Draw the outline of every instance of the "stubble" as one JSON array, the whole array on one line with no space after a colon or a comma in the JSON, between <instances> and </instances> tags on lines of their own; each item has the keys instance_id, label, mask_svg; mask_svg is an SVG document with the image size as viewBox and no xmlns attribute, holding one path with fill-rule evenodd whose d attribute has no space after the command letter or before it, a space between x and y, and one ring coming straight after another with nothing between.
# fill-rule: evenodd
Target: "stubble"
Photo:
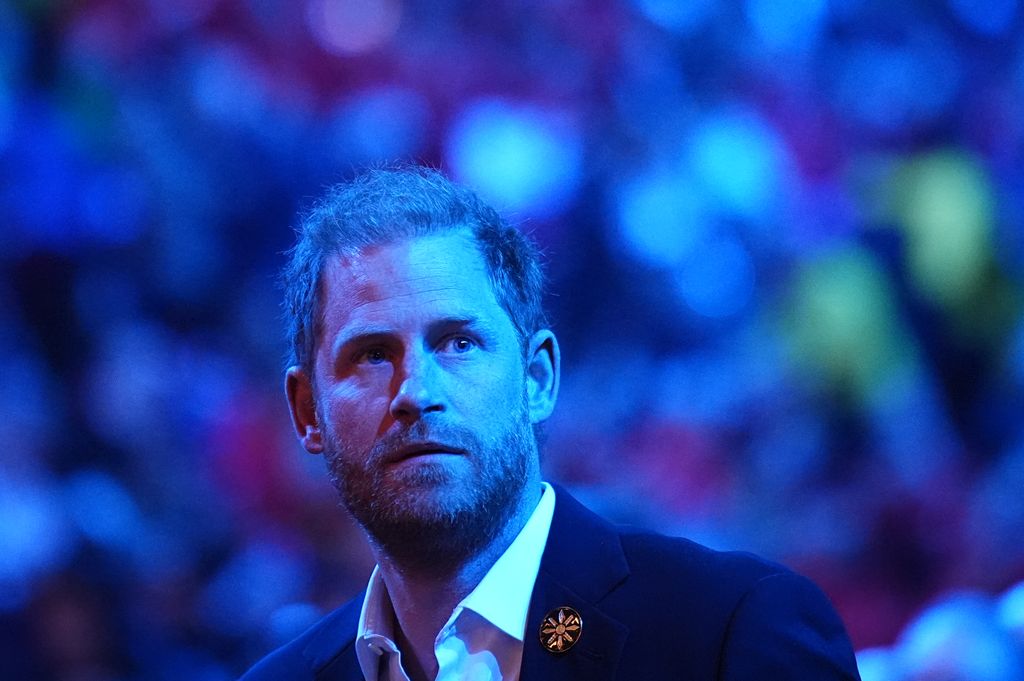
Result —
<instances>
[{"instance_id":1,"label":"stubble","mask_svg":"<svg viewBox=\"0 0 1024 681\"><path fill-rule=\"evenodd\" d=\"M370 540L406 569L441 574L472 558L498 536L515 512L524 493L531 466L537 456L537 447L523 402L509 418L508 427L491 440L482 440L472 429L419 419L411 427L385 435L366 453L351 451L340 437L325 437L325 453L329 472L344 505L369 536ZM464 461L388 466L395 453L409 443L426 441L440 442L466 452Z\"/></svg>"}]
</instances>

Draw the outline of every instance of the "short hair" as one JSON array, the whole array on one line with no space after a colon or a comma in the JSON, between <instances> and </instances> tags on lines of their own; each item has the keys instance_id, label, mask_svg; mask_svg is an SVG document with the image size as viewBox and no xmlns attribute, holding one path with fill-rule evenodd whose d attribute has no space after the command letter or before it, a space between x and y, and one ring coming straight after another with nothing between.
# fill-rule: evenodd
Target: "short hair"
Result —
<instances>
[{"instance_id":1,"label":"short hair","mask_svg":"<svg viewBox=\"0 0 1024 681\"><path fill-rule=\"evenodd\" d=\"M290 343L290 365L298 366L312 376L316 347L323 321L322 274L331 257L356 255L364 248L409 238L469 228L482 257L496 298L509 317L522 344L536 331L548 326L542 303L544 281L539 250L531 239L504 221L495 210L483 202L474 192L449 180L440 171L424 166L402 164L364 170L348 182L334 185L302 216L282 279L285 291L285 312Z\"/></svg>"}]
</instances>

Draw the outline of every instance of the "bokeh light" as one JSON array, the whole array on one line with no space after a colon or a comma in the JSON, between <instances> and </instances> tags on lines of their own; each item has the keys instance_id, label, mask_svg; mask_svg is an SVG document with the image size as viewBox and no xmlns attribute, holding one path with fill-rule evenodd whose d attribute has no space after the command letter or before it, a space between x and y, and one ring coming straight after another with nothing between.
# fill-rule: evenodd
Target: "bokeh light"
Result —
<instances>
[{"instance_id":1,"label":"bokeh light","mask_svg":"<svg viewBox=\"0 0 1024 681\"><path fill-rule=\"evenodd\" d=\"M747 249L735 237L723 236L702 242L680 266L676 278L676 282L682 296L688 306L700 315L712 318L728 317L741 311L750 300L755 288L755 278L754 267Z\"/></svg>"},{"instance_id":2,"label":"bokeh light","mask_svg":"<svg viewBox=\"0 0 1024 681\"><path fill-rule=\"evenodd\" d=\"M402 5L400 0L308 0L307 9L308 26L323 49L340 54L355 54L382 47L392 38L398 29L402 15Z\"/></svg>"},{"instance_id":3,"label":"bokeh light","mask_svg":"<svg viewBox=\"0 0 1024 681\"><path fill-rule=\"evenodd\" d=\"M27 483L0 476L0 572L0 611L15 611L25 606L30 599L32 583L41 576L57 570L70 559L76 548L73 535L68 526L68 520L53 490L44 484Z\"/></svg>"},{"instance_id":4,"label":"bokeh light","mask_svg":"<svg viewBox=\"0 0 1024 681\"><path fill-rule=\"evenodd\" d=\"M87 538L117 552L125 552L140 536L145 534L138 506L129 493L119 482L108 474L98 471L79 471L66 483L65 492L67 496L66 505L78 529Z\"/></svg>"},{"instance_id":5,"label":"bokeh light","mask_svg":"<svg viewBox=\"0 0 1024 681\"><path fill-rule=\"evenodd\" d=\"M478 191L496 205L513 214L543 217L559 213L572 199L582 179L582 153L580 132L568 113L532 105L489 99L469 103L453 124L446 145L446 157L455 176Z\"/></svg>"},{"instance_id":6,"label":"bokeh light","mask_svg":"<svg viewBox=\"0 0 1024 681\"><path fill-rule=\"evenodd\" d=\"M732 112L709 118L695 130L689 147L688 162L698 182L701 195L711 198L723 213L756 221L771 216L773 209L785 200L788 158L785 150L776 133L752 116Z\"/></svg>"},{"instance_id":7,"label":"bokeh light","mask_svg":"<svg viewBox=\"0 0 1024 681\"><path fill-rule=\"evenodd\" d=\"M995 212L990 184L976 164L966 157L940 152L909 162L892 185L897 217L905 232L909 273L922 294L942 305L959 305L971 300L983 284L992 255L990 246L993 216Z\"/></svg>"},{"instance_id":8,"label":"bokeh light","mask_svg":"<svg viewBox=\"0 0 1024 681\"><path fill-rule=\"evenodd\" d=\"M683 3L672 0L636 0L634 2L645 16L657 25L684 35L692 34L706 24L709 18L720 9L714 0L698 0Z\"/></svg>"},{"instance_id":9,"label":"bokeh light","mask_svg":"<svg viewBox=\"0 0 1024 681\"><path fill-rule=\"evenodd\" d=\"M955 596L930 608L905 633L901 650L902 664L911 670L910 678L943 678L976 679L980 681L1016 681L1024 677L1024 663L1006 632L997 626L991 616L992 603L978 595L964 594Z\"/></svg>"},{"instance_id":10,"label":"bokeh light","mask_svg":"<svg viewBox=\"0 0 1024 681\"><path fill-rule=\"evenodd\" d=\"M333 128L336 149L341 156L363 164L386 159L417 158L423 150L430 121L430 112L426 101L415 91L399 87L381 87L358 93L338 107Z\"/></svg>"},{"instance_id":11,"label":"bokeh light","mask_svg":"<svg viewBox=\"0 0 1024 681\"><path fill-rule=\"evenodd\" d=\"M809 50L815 46L827 19L829 3L825 0L797 0L792 2L778 3L767 0L746 0L744 6L747 18L755 35L771 50L792 51Z\"/></svg>"},{"instance_id":12,"label":"bokeh light","mask_svg":"<svg viewBox=\"0 0 1024 681\"><path fill-rule=\"evenodd\" d=\"M816 261L808 262L795 283L792 302L787 313L794 353L799 362L811 363L815 374L833 382L841 390L852 392L856 399L868 402L884 388L889 379L899 375L898 367L909 357L905 338L893 309L894 295L891 282L867 252L859 249L847 249L825 255Z\"/></svg>"},{"instance_id":13,"label":"bokeh light","mask_svg":"<svg viewBox=\"0 0 1024 681\"><path fill-rule=\"evenodd\" d=\"M836 72L828 85L835 91L836 106L852 114L853 120L873 129L890 133L901 131L910 132L942 115L957 94L962 84L961 57L948 40L937 32L922 27L915 29L907 41L860 40L836 46Z\"/></svg>"},{"instance_id":14,"label":"bokeh light","mask_svg":"<svg viewBox=\"0 0 1024 681\"><path fill-rule=\"evenodd\" d=\"M980 34L988 36L1001 35L1011 28L1018 13L1018 0L989 0L985 2L979 2L975 0L949 0L949 5L956 15L964 24Z\"/></svg>"},{"instance_id":15,"label":"bokeh light","mask_svg":"<svg viewBox=\"0 0 1024 681\"><path fill-rule=\"evenodd\" d=\"M697 190L695 181L684 173L662 170L635 178L624 185L617 194L617 236L635 257L654 265L663 266L677 265L683 262L708 230L707 219L704 214L704 199Z\"/></svg>"}]
</instances>

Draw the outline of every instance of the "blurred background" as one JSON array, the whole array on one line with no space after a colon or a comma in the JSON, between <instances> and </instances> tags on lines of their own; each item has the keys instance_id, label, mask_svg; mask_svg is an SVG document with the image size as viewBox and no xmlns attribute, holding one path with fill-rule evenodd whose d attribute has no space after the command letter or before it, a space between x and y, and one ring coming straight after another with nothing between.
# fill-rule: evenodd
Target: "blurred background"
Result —
<instances>
[{"instance_id":1,"label":"blurred background","mask_svg":"<svg viewBox=\"0 0 1024 681\"><path fill-rule=\"evenodd\" d=\"M405 158L434 164L475 189L544 245L551 282L550 308L564 348L564 386L545 452L545 471L602 514L723 548L755 551L810 575L829 593L849 628L865 679L1024 679L1024 7L1016 0L619 0L479 3L451 0L2 0L0 18L0 678L52 680L229 679L362 588L372 565L362 538L340 510L320 460L303 453L290 431L282 389L285 346L276 278L298 212L328 186L367 164Z\"/></svg>"}]
</instances>

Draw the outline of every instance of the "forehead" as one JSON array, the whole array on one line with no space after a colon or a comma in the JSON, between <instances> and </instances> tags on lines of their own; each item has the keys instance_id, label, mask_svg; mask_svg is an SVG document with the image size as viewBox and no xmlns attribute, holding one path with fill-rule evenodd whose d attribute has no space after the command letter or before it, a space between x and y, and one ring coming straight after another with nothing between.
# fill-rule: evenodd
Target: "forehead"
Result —
<instances>
[{"instance_id":1,"label":"forehead","mask_svg":"<svg viewBox=\"0 0 1024 681\"><path fill-rule=\"evenodd\" d=\"M328 327L337 326L363 316L410 315L416 313L472 314L476 316L507 316L498 302L483 258L470 231L466 229L404 239L393 242L365 247L353 255L336 256L328 261L323 278L324 320Z\"/></svg>"}]
</instances>

